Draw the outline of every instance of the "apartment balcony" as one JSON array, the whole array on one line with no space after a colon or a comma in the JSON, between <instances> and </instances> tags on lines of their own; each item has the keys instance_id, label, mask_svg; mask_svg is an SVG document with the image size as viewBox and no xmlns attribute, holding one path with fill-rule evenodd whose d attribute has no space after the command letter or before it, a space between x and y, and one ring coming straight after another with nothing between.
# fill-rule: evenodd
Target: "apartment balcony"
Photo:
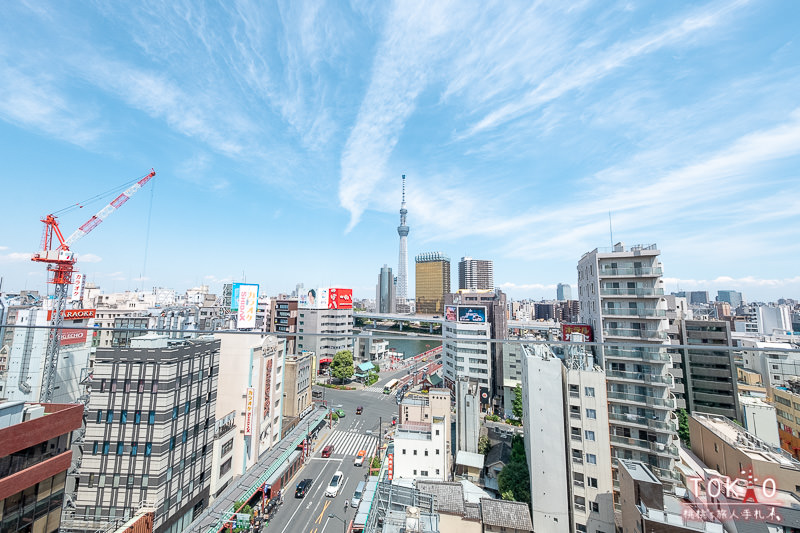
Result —
<instances>
[{"instance_id":1,"label":"apartment balcony","mask_svg":"<svg viewBox=\"0 0 800 533\"><path fill-rule=\"evenodd\" d=\"M649 418L632 414L627 414L613 413L614 412L608 414L610 422L637 426L641 426L656 430L673 432L677 432L677 423L671 420L663 421L657 418Z\"/></svg>"},{"instance_id":2,"label":"apartment balcony","mask_svg":"<svg viewBox=\"0 0 800 533\"><path fill-rule=\"evenodd\" d=\"M661 309L637 307L638 308L622 307L617 308L605 307L602 310L602 315L607 316L636 317L639 318L654 318L658 319L666 317L666 310Z\"/></svg>"},{"instance_id":3,"label":"apartment balcony","mask_svg":"<svg viewBox=\"0 0 800 533\"><path fill-rule=\"evenodd\" d=\"M651 396L609 391L607 394L608 399L642 405L664 409L675 409L676 405L676 402L674 398L660 398Z\"/></svg>"},{"instance_id":4,"label":"apartment balcony","mask_svg":"<svg viewBox=\"0 0 800 533\"><path fill-rule=\"evenodd\" d=\"M657 375L648 373L616 371L612 370L609 370L605 372L607 377L613 377L622 380L626 380L641 383L647 383L664 385L670 387L674 386L674 379L670 374L662 375Z\"/></svg>"},{"instance_id":5,"label":"apartment balcony","mask_svg":"<svg viewBox=\"0 0 800 533\"><path fill-rule=\"evenodd\" d=\"M664 295L664 288L600 288L600 296L613 297L628 297L632 296L653 297L659 297Z\"/></svg>"},{"instance_id":6,"label":"apartment balcony","mask_svg":"<svg viewBox=\"0 0 800 533\"><path fill-rule=\"evenodd\" d=\"M604 348L604 356L611 358L616 358L643 361L654 361L667 363L672 361L670 355L666 352L660 349L634 348L610 347Z\"/></svg>"},{"instance_id":7,"label":"apartment balcony","mask_svg":"<svg viewBox=\"0 0 800 533\"><path fill-rule=\"evenodd\" d=\"M676 446L672 444L666 444L628 437L613 435L610 438L612 444L616 444L628 448L634 448L642 451L655 453L659 455L664 455L676 458L678 457L678 450Z\"/></svg>"},{"instance_id":8,"label":"apartment balcony","mask_svg":"<svg viewBox=\"0 0 800 533\"><path fill-rule=\"evenodd\" d=\"M662 267L643 267L637 268L630 267L626 268L600 268L600 277L658 277L662 275Z\"/></svg>"},{"instance_id":9,"label":"apartment balcony","mask_svg":"<svg viewBox=\"0 0 800 533\"><path fill-rule=\"evenodd\" d=\"M645 339L666 340L668 336L667 332L663 331L646 329L624 328L617 328L613 329L603 329L603 335L606 340L609 337L625 337L635 339Z\"/></svg>"}]
</instances>

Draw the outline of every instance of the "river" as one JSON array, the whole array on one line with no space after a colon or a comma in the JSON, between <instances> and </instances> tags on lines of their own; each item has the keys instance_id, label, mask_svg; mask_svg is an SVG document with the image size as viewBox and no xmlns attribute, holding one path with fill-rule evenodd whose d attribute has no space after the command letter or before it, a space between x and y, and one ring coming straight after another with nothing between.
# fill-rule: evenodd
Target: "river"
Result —
<instances>
[{"instance_id":1,"label":"river","mask_svg":"<svg viewBox=\"0 0 800 533\"><path fill-rule=\"evenodd\" d=\"M421 340L417 339L389 339L388 341L390 349L394 348L395 350L404 354L404 358L410 358L441 345L441 341L430 339L425 339Z\"/></svg>"}]
</instances>

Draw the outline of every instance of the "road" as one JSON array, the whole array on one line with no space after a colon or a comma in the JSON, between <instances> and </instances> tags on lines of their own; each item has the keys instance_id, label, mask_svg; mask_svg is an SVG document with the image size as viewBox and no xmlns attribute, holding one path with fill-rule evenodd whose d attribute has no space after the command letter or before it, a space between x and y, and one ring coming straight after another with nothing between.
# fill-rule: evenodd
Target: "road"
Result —
<instances>
[{"instance_id":1,"label":"road","mask_svg":"<svg viewBox=\"0 0 800 533\"><path fill-rule=\"evenodd\" d=\"M368 455L374 454L379 444L379 422L386 432L390 427L392 416L399 412L394 395L382 394L383 384L390 379L405 374L406 370L396 372L381 374L381 381L368 389L355 391L345 391L323 388L325 400L335 408L339 406L345 411L345 417L334 423L332 428L321 433L310 459L285 489L284 501L264 532L272 533L319 533L344 531L344 525L340 520L329 518L330 513L348 522L354 518L355 510L351 507L345 508L344 504L351 499L358 482L364 480L368 472L367 463L362 467L355 467L353 463L356 453L361 449L366 449ZM336 470L342 470L345 481L336 498L325 497L324 493ZM313 486L303 499L297 499L293 496L296 483L305 478L313 479ZM323 447L330 444L335 448L330 458L323 458L319 455ZM364 406L363 415L354 414L358 405Z\"/></svg>"}]
</instances>

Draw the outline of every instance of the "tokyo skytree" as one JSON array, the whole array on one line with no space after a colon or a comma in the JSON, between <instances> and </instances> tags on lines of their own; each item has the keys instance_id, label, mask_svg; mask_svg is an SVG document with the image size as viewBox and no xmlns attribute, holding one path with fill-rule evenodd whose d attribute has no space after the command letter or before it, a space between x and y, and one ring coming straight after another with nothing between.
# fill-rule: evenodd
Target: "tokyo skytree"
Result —
<instances>
[{"instance_id":1,"label":"tokyo skytree","mask_svg":"<svg viewBox=\"0 0 800 533\"><path fill-rule=\"evenodd\" d=\"M397 277L396 294L397 307L399 311L408 312L407 302L408 268L407 237L409 233L409 227L406 222L406 218L407 212L405 200L405 175L402 175L402 199L400 213L400 225L396 228L400 238L399 245L398 273Z\"/></svg>"}]
</instances>

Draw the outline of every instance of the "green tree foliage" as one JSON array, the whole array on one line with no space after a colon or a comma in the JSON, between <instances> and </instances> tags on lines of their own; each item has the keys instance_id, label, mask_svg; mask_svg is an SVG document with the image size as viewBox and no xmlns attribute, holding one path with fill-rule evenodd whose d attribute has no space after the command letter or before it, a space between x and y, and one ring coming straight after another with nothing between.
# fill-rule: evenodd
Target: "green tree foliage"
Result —
<instances>
[{"instance_id":1,"label":"green tree foliage","mask_svg":"<svg viewBox=\"0 0 800 533\"><path fill-rule=\"evenodd\" d=\"M340 379L342 383L353 376L354 372L353 356L351 351L347 350L343 350L336 353L331 363L330 367L332 376Z\"/></svg>"},{"instance_id":2,"label":"green tree foliage","mask_svg":"<svg viewBox=\"0 0 800 533\"><path fill-rule=\"evenodd\" d=\"M530 489L530 480L525 451L523 438L519 436L513 436L512 445L511 459L498 476L498 485L503 499L523 502L530 504L531 500Z\"/></svg>"},{"instance_id":3,"label":"green tree foliage","mask_svg":"<svg viewBox=\"0 0 800 533\"><path fill-rule=\"evenodd\" d=\"M690 434L688 422L688 415L686 410L681 408L677 410L679 426L678 424L678 435L682 443L686 446L690 446Z\"/></svg>"},{"instance_id":4,"label":"green tree foliage","mask_svg":"<svg viewBox=\"0 0 800 533\"><path fill-rule=\"evenodd\" d=\"M522 420L523 416L523 407L522 390L521 385L518 384L514 390L514 397L512 407L512 413L517 419Z\"/></svg>"},{"instance_id":5,"label":"green tree foliage","mask_svg":"<svg viewBox=\"0 0 800 533\"><path fill-rule=\"evenodd\" d=\"M484 455L488 454L491 448L491 444L489 438L485 435L480 435L478 442L478 452Z\"/></svg>"},{"instance_id":6,"label":"green tree foliage","mask_svg":"<svg viewBox=\"0 0 800 533\"><path fill-rule=\"evenodd\" d=\"M365 380L365 385L368 386L372 385L378 381L379 380L379 376L377 372L371 371L370 371L367 376Z\"/></svg>"}]
</instances>

